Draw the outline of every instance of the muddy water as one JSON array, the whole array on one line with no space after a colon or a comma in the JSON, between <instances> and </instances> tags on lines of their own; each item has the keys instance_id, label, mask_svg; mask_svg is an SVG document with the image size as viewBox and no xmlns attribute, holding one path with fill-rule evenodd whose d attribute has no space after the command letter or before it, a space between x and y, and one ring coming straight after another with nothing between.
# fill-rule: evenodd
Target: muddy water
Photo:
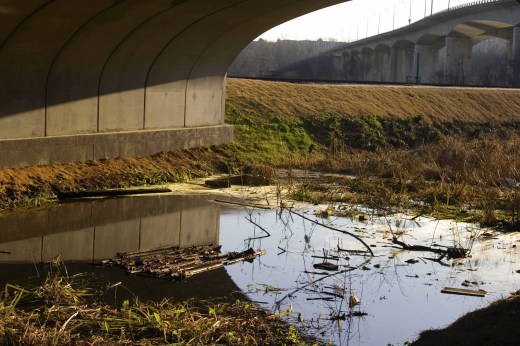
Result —
<instances>
[{"instance_id":1,"label":"muddy water","mask_svg":"<svg viewBox=\"0 0 520 346\"><path fill-rule=\"evenodd\" d=\"M94 273L100 282L122 282L122 293L138 295L141 300L169 297L184 299L191 296L201 298L230 298L241 294L322 338L339 345L401 345L409 338L413 340L420 330L445 326L463 314L486 305L519 289L520 279L518 257L519 235L486 232L471 225L423 218L412 221L406 214L387 217L370 216L363 222L345 218L319 219L330 226L351 232L363 238L371 247L376 256L368 257L362 244L348 236L311 223L294 214L272 210L249 210L213 202L211 196L184 196L163 195L87 201L64 204L55 208L3 216L0 220L0 283L24 281L40 272L33 263L50 260L59 254L63 260L76 262L67 264L72 271L88 271ZM115 256L118 252L136 252L167 246L212 244L223 244L223 251L241 251L250 247L267 250L267 254L250 263L241 263L194 277L180 283L126 276L122 270L115 268L100 268L87 264ZM392 232L411 245L471 246L472 257L460 260L431 261L438 256L432 253L403 251L395 248L391 242ZM456 296L440 293L444 287L487 290L487 297ZM338 265L338 271L326 271L313 265L328 262ZM336 321L330 319L353 312L367 315ZM349 309L349 297L352 293L362 303ZM313 219L312 209L298 211ZM338 244L343 249L351 252L337 251ZM325 256L338 258L324 260Z\"/></svg>"}]
</instances>

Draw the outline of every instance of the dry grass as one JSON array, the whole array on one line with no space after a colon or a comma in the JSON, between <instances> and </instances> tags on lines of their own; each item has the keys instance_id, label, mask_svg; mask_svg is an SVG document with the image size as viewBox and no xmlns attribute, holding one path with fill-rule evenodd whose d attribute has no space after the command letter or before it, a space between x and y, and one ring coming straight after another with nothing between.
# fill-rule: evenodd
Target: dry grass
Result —
<instances>
[{"instance_id":1,"label":"dry grass","mask_svg":"<svg viewBox=\"0 0 520 346\"><path fill-rule=\"evenodd\" d=\"M52 263L53 270L41 285L34 287L22 287L7 285L0 293L0 345L59 345L204 345L304 345L308 342L294 327L290 327L277 316L246 302L222 303L190 300L182 303L173 303L167 299L157 303L145 303L137 299L133 302L125 301L118 307L105 304L100 290L89 287L85 277L70 276L66 275L66 269L59 260ZM102 291L109 294L113 286L109 286Z\"/></svg>"},{"instance_id":2,"label":"dry grass","mask_svg":"<svg viewBox=\"0 0 520 346\"><path fill-rule=\"evenodd\" d=\"M233 79L228 79L227 101L253 113L277 114L289 117L300 116L312 116L330 114L352 117L363 115L367 115L385 119L405 119L415 117L419 115L433 122L499 123L520 121L520 90L509 89L455 88L376 86L329 85L311 84L299 84Z\"/></svg>"},{"instance_id":3,"label":"dry grass","mask_svg":"<svg viewBox=\"0 0 520 346\"><path fill-rule=\"evenodd\" d=\"M193 178L205 176L228 169L228 166L233 166L234 159L225 156L217 149L206 149L202 148L171 153L163 153L149 157L120 158L111 160L98 160L81 163L61 164L4 169L0 169L0 210L14 208L22 206L38 206L42 198L52 197L59 191L79 191L93 189L122 188L133 186L161 184L172 182L182 182Z\"/></svg>"}]
</instances>

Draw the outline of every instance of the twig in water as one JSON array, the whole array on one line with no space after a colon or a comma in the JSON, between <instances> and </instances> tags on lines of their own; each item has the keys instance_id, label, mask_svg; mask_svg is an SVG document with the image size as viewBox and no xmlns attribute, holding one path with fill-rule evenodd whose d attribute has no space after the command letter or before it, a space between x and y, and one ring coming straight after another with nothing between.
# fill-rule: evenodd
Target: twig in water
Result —
<instances>
[{"instance_id":1,"label":"twig in water","mask_svg":"<svg viewBox=\"0 0 520 346\"><path fill-rule=\"evenodd\" d=\"M252 220L251 216L247 217L246 216L246 220L250 222L261 230L266 233L266 235L255 237L249 238L246 240L253 240L266 238L271 236L271 234L265 229Z\"/></svg>"},{"instance_id":2,"label":"twig in water","mask_svg":"<svg viewBox=\"0 0 520 346\"><path fill-rule=\"evenodd\" d=\"M224 204L228 204L246 207L252 208L263 209L267 210L274 209L269 206L262 205L258 204L252 204L237 202L228 201L217 199L216 199L213 201L219 203Z\"/></svg>"},{"instance_id":3,"label":"twig in water","mask_svg":"<svg viewBox=\"0 0 520 346\"><path fill-rule=\"evenodd\" d=\"M292 210L288 209L289 213L294 214L306 220L314 223L318 225L329 229L338 232L349 235L359 241L367 248L368 252L370 252L371 256L375 256L372 250L369 245L364 242L361 238L350 232L334 228L307 217Z\"/></svg>"}]
</instances>

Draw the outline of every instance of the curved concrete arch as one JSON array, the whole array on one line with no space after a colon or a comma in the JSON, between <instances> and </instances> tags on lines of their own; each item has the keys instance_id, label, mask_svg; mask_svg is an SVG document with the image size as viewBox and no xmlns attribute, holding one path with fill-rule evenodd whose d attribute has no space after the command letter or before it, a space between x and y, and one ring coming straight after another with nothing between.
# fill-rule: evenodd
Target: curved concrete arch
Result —
<instances>
[{"instance_id":1,"label":"curved concrete arch","mask_svg":"<svg viewBox=\"0 0 520 346\"><path fill-rule=\"evenodd\" d=\"M361 50L359 49L350 49L352 50L348 50L350 51L350 55L353 56L359 56L361 54Z\"/></svg>"},{"instance_id":2,"label":"curved concrete arch","mask_svg":"<svg viewBox=\"0 0 520 346\"><path fill-rule=\"evenodd\" d=\"M427 32L418 38L415 42L416 45L420 45L429 46L435 49L439 49L443 47L445 45L445 41L446 35L442 33L436 32Z\"/></svg>"},{"instance_id":3,"label":"curved concrete arch","mask_svg":"<svg viewBox=\"0 0 520 346\"><path fill-rule=\"evenodd\" d=\"M10 15L0 21L0 50L3 45L16 30L21 25L26 21L34 14L40 11L44 7L51 3L53 0L39 0L36 2L31 2L25 1L21 2L18 0L4 0L0 5L0 14L8 14Z\"/></svg>"},{"instance_id":4,"label":"curved concrete arch","mask_svg":"<svg viewBox=\"0 0 520 346\"><path fill-rule=\"evenodd\" d=\"M149 129L171 127L183 127L187 125L185 117L186 105L186 86L190 71L196 60L210 44L238 20L237 16L238 12L247 17L247 11L243 14L244 8L247 9L247 0L235 1L220 1L218 7L183 30L168 43L154 60L147 76L145 88L145 109L144 128ZM203 126L212 123L215 117L202 115L201 121L193 120L191 126ZM234 13L231 17L227 17L230 13ZM221 112L221 106L217 111Z\"/></svg>"},{"instance_id":5,"label":"curved concrete arch","mask_svg":"<svg viewBox=\"0 0 520 346\"><path fill-rule=\"evenodd\" d=\"M380 43L376 45L374 49L375 52L388 52L392 49L391 48L388 44L382 43Z\"/></svg>"},{"instance_id":6,"label":"curved concrete arch","mask_svg":"<svg viewBox=\"0 0 520 346\"><path fill-rule=\"evenodd\" d=\"M205 50L196 60L190 71L186 87L186 99L185 122L186 126L197 126L199 119L205 114L209 114L215 123L224 123L225 85L224 77L228 68L244 46L262 33L278 23L287 21L292 17L312 11L317 6L324 7L333 3L329 0L314 1L303 5L294 0L278 1L278 7L262 10L262 1L256 1L258 8L250 18L244 18L223 34L209 46ZM200 102L200 93L202 89L208 91L203 97L206 102Z\"/></svg>"},{"instance_id":7,"label":"curved concrete arch","mask_svg":"<svg viewBox=\"0 0 520 346\"><path fill-rule=\"evenodd\" d=\"M93 2L89 0L76 0L73 9L66 5L67 0L56 0L43 7L18 26L5 42L0 50L0 76L4 82L0 84L0 94L4 98L0 106L0 118L2 122L0 129L0 138L41 137L45 136L45 90L48 70L55 56L74 33L85 22L111 4L104 2ZM68 18L67 22L62 20Z\"/></svg>"},{"instance_id":8,"label":"curved concrete arch","mask_svg":"<svg viewBox=\"0 0 520 346\"><path fill-rule=\"evenodd\" d=\"M471 21L465 22L455 25L447 36L450 37L466 37L472 40L473 45L488 39L494 37L510 40L512 39L513 29L513 25L503 22L487 20L475 20Z\"/></svg>"},{"instance_id":9,"label":"curved concrete arch","mask_svg":"<svg viewBox=\"0 0 520 346\"><path fill-rule=\"evenodd\" d=\"M125 0L115 4L96 16L83 26L63 48L55 59L49 73L47 93L47 135L51 136L81 133L90 133L98 131L98 103L99 81L103 67L116 46L139 24L158 13L171 6L171 0L160 0L149 3L138 0ZM125 117L120 121L120 129L134 130L139 128L131 122L127 124ZM83 66L79 70L76 66Z\"/></svg>"},{"instance_id":10,"label":"curved concrete arch","mask_svg":"<svg viewBox=\"0 0 520 346\"><path fill-rule=\"evenodd\" d=\"M117 48L106 63L100 82L99 92L100 96L99 105L99 132L121 130L120 124L125 119L133 127L137 129L183 126L185 124L158 120L154 124L152 119L148 119L149 123L145 125L145 89L147 77L153 63L173 38L177 36L193 24L197 19L202 18L222 9L229 1L205 1L198 1L200 10L196 11L189 11L193 5L186 1L154 17L129 36ZM186 11L186 15L178 19L178 11Z\"/></svg>"},{"instance_id":11,"label":"curved concrete arch","mask_svg":"<svg viewBox=\"0 0 520 346\"><path fill-rule=\"evenodd\" d=\"M361 49L361 53L364 54L373 54L374 51L375 50L369 47L364 47Z\"/></svg>"},{"instance_id":12,"label":"curved concrete arch","mask_svg":"<svg viewBox=\"0 0 520 346\"><path fill-rule=\"evenodd\" d=\"M401 39L394 41L391 46L393 48L405 49L409 49L415 45L416 44L412 41L404 39Z\"/></svg>"}]
</instances>

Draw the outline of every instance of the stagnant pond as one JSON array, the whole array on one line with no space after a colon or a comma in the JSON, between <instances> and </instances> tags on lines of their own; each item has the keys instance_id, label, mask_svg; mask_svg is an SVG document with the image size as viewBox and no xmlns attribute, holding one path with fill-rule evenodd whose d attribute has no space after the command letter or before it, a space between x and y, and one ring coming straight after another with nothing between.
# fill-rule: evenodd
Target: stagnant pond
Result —
<instances>
[{"instance_id":1,"label":"stagnant pond","mask_svg":"<svg viewBox=\"0 0 520 346\"><path fill-rule=\"evenodd\" d=\"M62 204L54 208L2 215L0 222L0 284L25 282L41 275L41 266L35 264L49 261L59 255L71 272L87 271L94 274L100 284L122 282L115 303L128 296L138 296L140 300L170 298L181 300L191 297L233 299L244 296L326 341L330 340L336 345L402 345L409 337L412 341L421 330L446 326L463 314L482 307L519 289L520 277L518 264L520 235L516 233L503 234L480 229L474 225L400 215L378 216L365 209L363 218L339 218L319 219L313 215L318 207L299 208L295 213L273 209L253 209L214 201L212 196L178 196L166 194L112 199L98 199ZM181 282L125 275L121 268L92 266L101 260L114 257L117 253L142 251L170 246L189 246L221 243L223 251L242 251L249 248L266 250L266 254L249 263L243 262L198 275ZM471 249L471 257L456 260L444 258L437 262L438 254L400 250L392 241L393 234L409 245L423 245L438 248L459 246ZM484 297L440 293L446 287L487 291ZM327 228L305 219L301 216L356 235L369 245L375 256L370 256L361 242L346 234ZM323 263L337 265L337 271L328 271L322 267ZM359 300L360 304L349 307L350 300Z\"/></svg>"}]
</instances>

